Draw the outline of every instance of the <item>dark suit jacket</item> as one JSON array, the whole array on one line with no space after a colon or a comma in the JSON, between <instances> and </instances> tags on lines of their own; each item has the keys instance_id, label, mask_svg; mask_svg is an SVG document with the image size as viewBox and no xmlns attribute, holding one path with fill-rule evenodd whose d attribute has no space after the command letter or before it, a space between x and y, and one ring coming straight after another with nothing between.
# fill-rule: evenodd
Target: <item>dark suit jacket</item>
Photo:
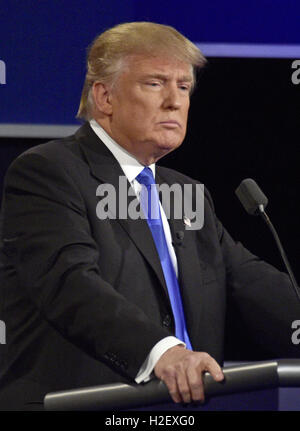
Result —
<instances>
[{"instance_id":1,"label":"dark suit jacket","mask_svg":"<svg viewBox=\"0 0 300 431\"><path fill-rule=\"evenodd\" d=\"M1 253L1 319L6 322L7 344L0 346L1 372L0 409L36 408L47 392L119 381L132 382L145 358L156 342L174 332L174 323L161 267L152 237L145 220L99 220L96 215L97 196L96 189L101 183L111 183L118 191L121 168L110 152L86 123L74 136L34 147L17 158L7 171L2 210L3 221L2 232L3 247ZM291 341L291 321L299 319L300 308L287 277L248 252L243 246L233 240L216 217L210 195L205 192L205 226L199 231L186 230L181 244L175 244L179 270L179 279L190 338L195 350L207 352L222 364L223 358L226 303L233 302L241 320L246 322L250 334L266 345L273 356L298 356L298 351ZM197 184L194 180L170 169L157 167L156 182L162 183ZM185 229L184 221L171 219L170 224L172 235Z\"/></svg>"}]
</instances>

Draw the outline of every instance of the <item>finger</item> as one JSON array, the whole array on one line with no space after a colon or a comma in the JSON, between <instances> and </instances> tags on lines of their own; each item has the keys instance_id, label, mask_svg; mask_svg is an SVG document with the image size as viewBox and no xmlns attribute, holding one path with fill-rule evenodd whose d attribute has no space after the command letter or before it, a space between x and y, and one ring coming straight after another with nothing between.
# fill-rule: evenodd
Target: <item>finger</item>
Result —
<instances>
[{"instance_id":1,"label":"finger","mask_svg":"<svg viewBox=\"0 0 300 431\"><path fill-rule=\"evenodd\" d=\"M211 375L215 381L221 381L224 379L224 375L220 366L219 365L211 356L207 355L208 357L204 362L204 368L202 368L202 371L208 371Z\"/></svg>"},{"instance_id":2,"label":"finger","mask_svg":"<svg viewBox=\"0 0 300 431\"><path fill-rule=\"evenodd\" d=\"M177 385L178 389L182 402L186 403L190 403L192 398L191 397L191 392L189 384L186 373L184 369L183 369L177 372Z\"/></svg>"},{"instance_id":3,"label":"finger","mask_svg":"<svg viewBox=\"0 0 300 431\"><path fill-rule=\"evenodd\" d=\"M192 367L191 367L187 369L187 377L191 395L192 400L196 402L204 402L205 398L203 382L202 377L202 373L198 370Z\"/></svg>"},{"instance_id":4,"label":"finger","mask_svg":"<svg viewBox=\"0 0 300 431\"><path fill-rule=\"evenodd\" d=\"M175 373L171 372L166 372L162 378L160 379L164 382L168 389L170 395L172 399L175 403L179 403L182 402L182 401L178 387L176 378Z\"/></svg>"}]
</instances>

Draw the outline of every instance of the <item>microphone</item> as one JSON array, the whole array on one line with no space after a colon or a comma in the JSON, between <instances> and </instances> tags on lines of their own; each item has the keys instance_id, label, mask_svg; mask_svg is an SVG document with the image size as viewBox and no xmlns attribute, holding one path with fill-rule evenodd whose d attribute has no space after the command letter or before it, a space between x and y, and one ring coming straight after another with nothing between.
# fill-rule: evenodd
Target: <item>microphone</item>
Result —
<instances>
[{"instance_id":1,"label":"microphone","mask_svg":"<svg viewBox=\"0 0 300 431\"><path fill-rule=\"evenodd\" d=\"M279 250L281 256L290 278L292 285L299 300L300 300L300 295L298 286L292 270L278 235L271 221L265 211L265 209L268 203L268 200L257 184L253 179L248 178L242 181L241 183L235 191L235 193L247 212L251 215L260 215L266 223L271 231Z\"/></svg>"},{"instance_id":2,"label":"microphone","mask_svg":"<svg viewBox=\"0 0 300 431\"><path fill-rule=\"evenodd\" d=\"M261 190L253 179L244 179L241 183L235 192L237 196L247 212L251 215L258 215L266 207L268 203L268 199Z\"/></svg>"}]
</instances>

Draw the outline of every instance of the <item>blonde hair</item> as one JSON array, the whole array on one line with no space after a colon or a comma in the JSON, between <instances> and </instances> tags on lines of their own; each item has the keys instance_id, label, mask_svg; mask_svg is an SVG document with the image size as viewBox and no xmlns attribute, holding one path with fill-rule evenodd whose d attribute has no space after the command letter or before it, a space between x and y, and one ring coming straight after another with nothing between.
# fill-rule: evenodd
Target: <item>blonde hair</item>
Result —
<instances>
[{"instance_id":1,"label":"blonde hair","mask_svg":"<svg viewBox=\"0 0 300 431\"><path fill-rule=\"evenodd\" d=\"M195 82L195 69L203 67L206 63L206 59L198 48L193 43L172 27L160 24L148 22L132 22L118 25L100 34L92 43L88 49L87 62L87 70L79 107L77 118L88 120L92 118L91 114L93 106L93 102L91 89L95 81L98 81L109 84L113 84L122 68L123 60L128 56L132 54L160 54L172 56L191 65L193 69Z\"/></svg>"}]
</instances>

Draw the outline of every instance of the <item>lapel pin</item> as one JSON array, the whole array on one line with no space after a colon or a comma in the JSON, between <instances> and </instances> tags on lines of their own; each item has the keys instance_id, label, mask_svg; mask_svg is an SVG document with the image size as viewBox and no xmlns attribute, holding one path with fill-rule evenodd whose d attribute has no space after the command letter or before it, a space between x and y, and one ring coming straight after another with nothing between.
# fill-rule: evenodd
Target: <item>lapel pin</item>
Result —
<instances>
[{"instance_id":1,"label":"lapel pin","mask_svg":"<svg viewBox=\"0 0 300 431\"><path fill-rule=\"evenodd\" d=\"M191 227L191 222L189 218L185 216L184 215L184 220L183 218L184 223L186 226Z\"/></svg>"}]
</instances>

